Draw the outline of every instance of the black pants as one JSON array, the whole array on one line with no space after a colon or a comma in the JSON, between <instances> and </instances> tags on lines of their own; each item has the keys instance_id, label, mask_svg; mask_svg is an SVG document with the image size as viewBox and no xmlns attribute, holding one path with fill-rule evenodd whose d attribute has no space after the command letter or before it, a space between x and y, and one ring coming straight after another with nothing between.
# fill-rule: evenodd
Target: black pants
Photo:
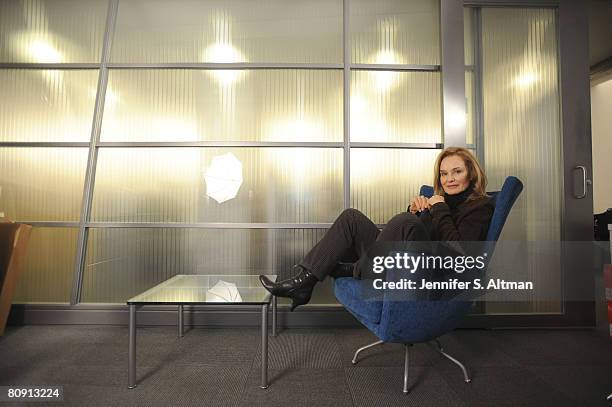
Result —
<instances>
[{"instance_id":1,"label":"black pants","mask_svg":"<svg viewBox=\"0 0 612 407\"><path fill-rule=\"evenodd\" d=\"M366 260L365 254L374 242L381 241L429 241L429 234L424 225L417 216L408 212L401 213L393 217L380 232L377 227L367 216L355 209L345 209L318 243L308 253L300 265L307 269L321 281L333 272L339 262L356 262L352 275L356 278L360 278L359 270L361 270L360 263ZM336 272L333 277L341 277Z\"/></svg>"}]
</instances>

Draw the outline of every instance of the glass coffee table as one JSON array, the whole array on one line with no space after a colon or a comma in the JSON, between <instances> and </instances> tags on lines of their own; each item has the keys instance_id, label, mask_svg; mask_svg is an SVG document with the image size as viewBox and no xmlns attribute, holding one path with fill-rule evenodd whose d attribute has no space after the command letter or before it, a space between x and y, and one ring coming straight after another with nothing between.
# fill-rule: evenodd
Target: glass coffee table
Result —
<instances>
[{"instance_id":1,"label":"glass coffee table","mask_svg":"<svg viewBox=\"0 0 612 407\"><path fill-rule=\"evenodd\" d=\"M177 275L126 301L129 306L129 337L128 386L131 390L136 387L136 312L138 308L147 305L178 305L178 336L183 337L183 305L254 305L261 306L261 383L260 387L264 389L268 387L267 371L268 363L268 311L270 303L272 304L272 336L276 336L276 314L277 302L275 297L262 287L257 275ZM276 280L277 275L267 275L272 281Z\"/></svg>"}]
</instances>

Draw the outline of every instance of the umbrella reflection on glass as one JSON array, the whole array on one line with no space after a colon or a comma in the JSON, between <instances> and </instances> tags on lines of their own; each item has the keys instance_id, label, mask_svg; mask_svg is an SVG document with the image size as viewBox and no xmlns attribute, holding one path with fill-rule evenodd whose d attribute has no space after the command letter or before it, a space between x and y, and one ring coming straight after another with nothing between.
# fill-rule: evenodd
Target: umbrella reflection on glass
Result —
<instances>
[{"instance_id":1,"label":"umbrella reflection on glass","mask_svg":"<svg viewBox=\"0 0 612 407\"><path fill-rule=\"evenodd\" d=\"M211 164L206 171L204 176L206 184L207 190L206 194L219 203L235 198L243 181L242 172L242 163L231 153L213 157Z\"/></svg>"}]
</instances>

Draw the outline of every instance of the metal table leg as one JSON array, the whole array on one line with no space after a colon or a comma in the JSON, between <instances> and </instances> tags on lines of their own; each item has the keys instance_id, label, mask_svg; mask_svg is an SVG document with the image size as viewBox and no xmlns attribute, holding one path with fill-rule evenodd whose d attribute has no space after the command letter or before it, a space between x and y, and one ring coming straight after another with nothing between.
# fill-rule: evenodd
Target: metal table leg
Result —
<instances>
[{"instance_id":1,"label":"metal table leg","mask_svg":"<svg viewBox=\"0 0 612 407\"><path fill-rule=\"evenodd\" d=\"M132 304L129 307L129 344L128 367L128 388L132 389L136 387L136 305Z\"/></svg>"},{"instance_id":2,"label":"metal table leg","mask_svg":"<svg viewBox=\"0 0 612 407\"><path fill-rule=\"evenodd\" d=\"M264 389L268 388L267 368L268 366L268 323L267 319L268 313L268 304L263 304L262 307L261 336L262 335L261 373L261 383L260 388Z\"/></svg>"},{"instance_id":3,"label":"metal table leg","mask_svg":"<svg viewBox=\"0 0 612 407\"><path fill-rule=\"evenodd\" d=\"M183 337L184 329L183 330L184 325L183 312L183 305L181 304L182 305L178 305L178 335L179 337Z\"/></svg>"},{"instance_id":4,"label":"metal table leg","mask_svg":"<svg viewBox=\"0 0 612 407\"><path fill-rule=\"evenodd\" d=\"M272 336L276 338L277 332L277 298L276 296L272 296Z\"/></svg>"}]
</instances>

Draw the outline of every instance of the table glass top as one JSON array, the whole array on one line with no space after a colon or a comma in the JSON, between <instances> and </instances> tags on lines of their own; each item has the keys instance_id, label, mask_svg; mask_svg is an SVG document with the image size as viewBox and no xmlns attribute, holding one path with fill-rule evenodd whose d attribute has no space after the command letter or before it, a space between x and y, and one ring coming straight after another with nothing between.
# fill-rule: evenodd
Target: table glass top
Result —
<instances>
[{"instance_id":1,"label":"table glass top","mask_svg":"<svg viewBox=\"0 0 612 407\"><path fill-rule=\"evenodd\" d=\"M257 275L177 275L126 301L130 304L198 304L202 303L211 304L264 304L270 301L271 295L261 284ZM267 275L272 281L276 280L277 275Z\"/></svg>"}]
</instances>

